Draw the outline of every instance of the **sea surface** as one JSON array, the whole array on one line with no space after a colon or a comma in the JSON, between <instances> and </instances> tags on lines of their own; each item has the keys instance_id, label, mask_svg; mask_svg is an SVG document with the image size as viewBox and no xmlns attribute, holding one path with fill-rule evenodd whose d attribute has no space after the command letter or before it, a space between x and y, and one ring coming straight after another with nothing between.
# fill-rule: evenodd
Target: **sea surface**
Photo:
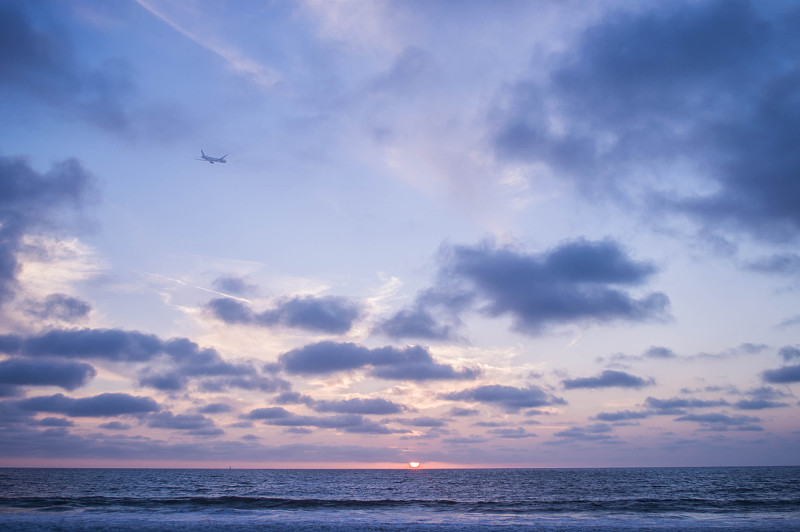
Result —
<instances>
[{"instance_id":1,"label":"sea surface","mask_svg":"<svg viewBox=\"0 0 800 532\"><path fill-rule=\"evenodd\" d=\"M51 469L17 468L0 469L0 530L209 530L311 530L328 531L351 530L739 530L800 530L800 467L739 467L733 468L505 469L375 470L208 470L186 469Z\"/></svg>"}]
</instances>

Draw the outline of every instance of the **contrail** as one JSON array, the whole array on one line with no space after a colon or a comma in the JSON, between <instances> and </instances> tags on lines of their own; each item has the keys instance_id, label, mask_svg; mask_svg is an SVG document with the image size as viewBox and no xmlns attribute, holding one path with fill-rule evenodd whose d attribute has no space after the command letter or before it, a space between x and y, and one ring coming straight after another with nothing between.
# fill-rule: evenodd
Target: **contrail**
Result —
<instances>
[{"instance_id":1,"label":"contrail","mask_svg":"<svg viewBox=\"0 0 800 532\"><path fill-rule=\"evenodd\" d=\"M281 76L273 70L247 57L235 48L227 45L205 41L199 36L181 26L169 18L155 7L147 0L135 0L139 5L187 38L222 58L236 71L251 79L258 84L268 88L272 87L281 80Z\"/></svg>"},{"instance_id":2,"label":"contrail","mask_svg":"<svg viewBox=\"0 0 800 532\"><path fill-rule=\"evenodd\" d=\"M251 303L251 301L247 299L228 294L181 280L169 277L160 274L152 273L148 273L148 275L159 278L174 282L175 283L211 293L221 296L229 298L248 303Z\"/></svg>"}]
</instances>

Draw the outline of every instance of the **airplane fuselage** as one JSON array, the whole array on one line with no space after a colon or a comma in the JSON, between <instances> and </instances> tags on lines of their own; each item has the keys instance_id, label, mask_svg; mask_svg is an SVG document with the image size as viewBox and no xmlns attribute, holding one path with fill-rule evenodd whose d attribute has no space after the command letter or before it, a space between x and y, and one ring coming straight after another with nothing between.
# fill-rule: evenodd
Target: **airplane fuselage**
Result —
<instances>
[{"instance_id":1,"label":"airplane fuselage","mask_svg":"<svg viewBox=\"0 0 800 532\"><path fill-rule=\"evenodd\" d=\"M198 160L203 160L209 162L210 164L219 163L226 163L228 162L224 159L227 157L227 154L221 157L214 157L208 156L203 152L205 151L201 150L201 158Z\"/></svg>"}]
</instances>

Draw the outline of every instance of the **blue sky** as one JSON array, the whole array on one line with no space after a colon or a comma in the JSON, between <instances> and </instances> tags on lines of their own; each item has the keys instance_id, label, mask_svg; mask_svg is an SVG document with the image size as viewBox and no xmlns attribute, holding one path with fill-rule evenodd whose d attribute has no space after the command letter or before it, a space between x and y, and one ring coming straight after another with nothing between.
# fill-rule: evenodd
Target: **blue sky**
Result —
<instances>
[{"instance_id":1,"label":"blue sky","mask_svg":"<svg viewBox=\"0 0 800 532\"><path fill-rule=\"evenodd\" d=\"M0 2L0 110L0 464L238 467L397 467L415 459L427 466L596 466L797 464L800 371L800 253L800 133L800 10L790 2L703 1L679 2L241 2L141 0L102 2ZM197 161L201 149L213 156L229 155L227 165Z\"/></svg>"}]
</instances>

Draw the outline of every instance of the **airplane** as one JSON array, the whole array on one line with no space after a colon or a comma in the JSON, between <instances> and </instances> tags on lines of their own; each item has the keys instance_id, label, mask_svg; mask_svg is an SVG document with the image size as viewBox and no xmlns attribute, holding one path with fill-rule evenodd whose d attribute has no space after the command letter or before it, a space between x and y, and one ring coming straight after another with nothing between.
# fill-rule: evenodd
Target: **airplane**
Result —
<instances>
[{"instance_id":1,"label":"airplane","mask_svg":"<svg viewBox=\"0 0 800 532\"><path fill-rule=\"evenodd\" d=\"M209 162L210 164L219 163L228 163L225 159L228 154L221 157L215 157L207 156L201 148L201 158L197 158L197 160L201 160Z\"/></svg>"}]
</instances>

